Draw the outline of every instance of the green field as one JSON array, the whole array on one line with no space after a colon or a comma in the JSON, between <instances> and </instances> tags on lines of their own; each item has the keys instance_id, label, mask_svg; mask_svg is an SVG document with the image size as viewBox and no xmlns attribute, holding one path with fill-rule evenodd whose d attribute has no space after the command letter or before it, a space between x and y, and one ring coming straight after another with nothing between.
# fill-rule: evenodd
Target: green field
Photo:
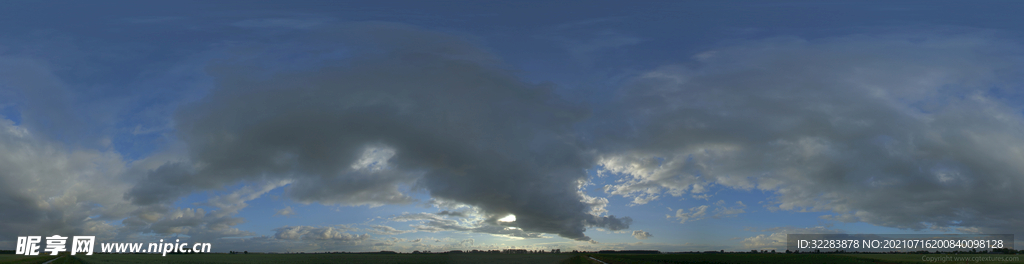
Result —
<instances>
[{"instance_id":1,"label":"green field","mask_svg":"<svg viewBox=\"0 0 1024 264\"><path fill-rule=\"evenodd\" d=\"M65 263L413 263L581 263L591 263L585 254L217 254L206 254L171 255L165 256L154 254L101 254L58 259L54 264ZM962 255L918 254L751 254L739 253L737 254L597 254L589 255L611 264L674 263L1024 263L1024 261L977 261L981 259L958 261L949 258L945 261L927 262L923 257L1015 257L1021 260L1020 255L966 254ZM36 256L0 255L0 263L40 263L53 257L50 256Z\"/></svg>"},{"instance_id":2,"label":"green field","mask_svg":"<svg viewBox=\"0 0 1024 264\"><path fill-rule=\"evenodd\" d=\"M0 263L22 264L41 263L57 257L59 256L44 255L30 256L10 254L0 254Z\"/></svg>"},{"instance_id":3,"label":"green field","mask_svg":"<svg viewBox=\"0 0 1024 264\"><path fill-rule=\"evenodd\" d=\"M23 255L7 254L0 254L0 262L5 262L13 260L22 259L32 257L38 257L36 256L27 256Z\"/></svg>"}]
</instances>

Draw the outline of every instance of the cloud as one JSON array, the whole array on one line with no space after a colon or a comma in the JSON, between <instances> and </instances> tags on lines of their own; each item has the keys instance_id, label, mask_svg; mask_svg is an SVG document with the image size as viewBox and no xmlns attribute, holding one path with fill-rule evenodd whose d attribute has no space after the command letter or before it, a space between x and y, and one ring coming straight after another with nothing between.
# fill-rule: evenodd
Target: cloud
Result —
<instances>
[{"instance_id":1,"label":"cloud","mask_svg":"<svg viewBox=\"0 0 1024 264\"><path fill-rule=\"evenodd\" d=\"M414 232L414 230L399 230L395 228L390 226L380 225L374 225L370 227L369 231L375 233L375 234L386 235L393 235Z\"/></svg>"},{"instance_id":2,"label":"cloud","mask_svg":"<svg viewBox=\"0 0 1024 264\"><path fill-rule=\"evenodd\" d=\"M675 216L681 223L685 223L688 221L694 221L703 219L706 216L707 212L708 205L700 205L702 206L692 207L687 211L683 209L678 209Z\"/></svg>"},{"instance_id":3,"label":"cloud","mask_svg":"<svg viewBox=\"0 0 1024 264\"><path fill-rule=\"evenodd\" d=\"M491 219L477 219L472 221L464 222L445 218L437 214L427 213L415 213L417 214L404 213L404 214L392 217L387 220L391 221L400 222L417 221L421 223L410 225L418 232L431 232L454 231L484 233L503 236L521 238L543 238L542 233L530 232L515 226L515 223L499 223Z\"/></svg>"},{"instance_id":4,"label":"cloud","mask_svg":"<svg viewBox=\"0 0 1024 264\"><path fill-rule=\"evenodd\" d=\"M468 216L465 212L461 212L457 211L451 212L446 210L438 213L436 214L438 215L445 216L460 217L464 217Z\"/></svg>"},{"instance_id":5,"label":"cloud","mask_svg":"<svg viewBox=\"0 0 1024 264\"><path fill-rule=\"evenodd\" d=\"M492 221L509 214L517 215L516 226L525 232L553 233L570 239L589 240L583 233L587 227L604 227L615 230L628 228L631 218L589 214L599 203L576 192L578 182L587 178L584 169L594 164L591 156L573 136L572 126L587 116L587 110L557 97L549 85L526 83L510 73L493 56L455 36L390 24L370 23L315 30L309 33L332 39L331 45L343 44L355 56L304 71L272 72L253 68L251 61L229 62L210 67L218 87L201 101L181 107L175 119L176 132L189 148L189 161L167 164L152 172L124 195L138 206L171 201L191 192L217 188L241 181L290 180L285 193L295 201L356 206L413 203L408 191L425 190L433 198L456 201L478 208Z\"/></svg>"},{"instance_id":6,"label":"cloud","mask_svg":"<svg viewBox=\"0 0 1024 264\"><path fill-rule=\"evenodd\" d=\"M780 250L786 248L787 239L787 234L783 233L773 233L769 235L761 234L753 237L749 237L745 238L741 241L741 245L747 248L761 250Z\"/></svg>"},{"instance_id":7,"label":"cloud","mask_svg":"<svg viewBox=\"0 0 1024 264\"><path fill-rule=\"evenodd\" d=\"M453 220L448 220L441 216L437 214L427 213L404 213L398 216L394 216L388 219L390 221L402 222L413 221L427 220L434 221L455 221Z\"/></svg>"},{"instance_id":8,"label":"cloud","mask_svg":"<svg viewBox=\"0 0 1024 264\"><path fill-rule=\"evenodd\" d=\"M608 194L634 198L634 204L643 204L667 195L711 198L714 188L766 191L773 194L769 210L829 212L831 220L868 223L895 228L974 227L992 232L1013 233L1021 229L1024 212L1006 210L1005 201L1018 201L1024 162L1018 146L1024 144L1024 120L1014 83L1019 83L1021 49L1014 44L986 34L926 33L915 35L854 36L826 39L773 38L718 48L697 62L661 67L643 74L621 91L617 105L596 114L606 121L592 132L602 144L598 160L605 175L622 175L622 181L604 186ZM700 218L704 208L676 211L680 222ZM739 212L724 210L723 215Z\"/></svg>"},{"instance_id":9,"label":"cloud","mask_svg":"<svg viewBox=\"0 0 1024 264\"><path fill-rule=\"evenodd\" d=\"M745 213L745 209L746 205L744 205L741 201L737 201L735 206L731 207L727 207L724 200L720 200L715 203L716 207L713 212L713 217L717 218L726 217L733 217L739 214Z\"/></svg>"},{"instance_id":10,"label":"cloud","mask_svg":"<svg viewBox=\"0 0 1024 264\"><path fill-rule=\"evenodd\" d=\"M285 208L275 211L277 212L273 215L275 216L279 216L277 215L284 216L291 216L296 214L293 209L289 206L286 206Z\"/></svg>"},{"instance_id":11,"label":"cloud","mask_svg":"<svg viewBox=\"0 0 1024 264\"><path fill-rule=\"evenodd\" d=\"M173 121L124 125L124 135L153 136L155 131L176 133L168 150L143 158L123 158L108 147L118 140L98 135L115 111L88 107L43 62L25 58L0 57L1 95L20 112L21 121L0 119L0 170L0 233L8 237L45 233L92 234L138 239L138 235L186 235L196 239L230 239L255 235L235 227L246 220L235 216L251 201L279 187L291 201L348 206L375 206L418 203L415 193L458 206L440 212L397 216L390 221L412 222L410 231L382 225L366 230L375 234L451 231L529 238L552 234L581 241L591 241L583 232L590 228L628 231L633 219L608 214L609 198L586 195L587 169L600 165L599 177L615 177L601 189L608 195L629 198L630 206L640 206L671 196L713 201L719 188L769 192L768 210L827 212L823 220L869 223L887 227L980 233L1016 233L1024 223L1024 213L1005 209L1020 198L1024 122L1019 92L1021 51L1017 43L984 34L861 35L826 39L777 38L743 42L698 53L693 60L651 69L630 81L609 104L584 106L559 97L552 85L526 82L493 55L458 36L391 24L370 23L333 25L314 19L255 19L233 24L240 27L304 29L294 34L324 41L308 44L344 54L286 69L271 67L280 59L310 50L260 49L206 67L216 86L203 98L184 104L161 102L161 109L178 109ZM254 244L287 241L372 241L342 227L281 227L275 237L253 238ZM638 44L641 39L611 30L574 38L571 43L583 56ZM674 211L680 223L712 217L733 217L747 212L745 204L719 202ZM243 187L211 198L200 208L175 208L174 203L190 194L239 185ZM749 241L752 246L769 245L773 235L764 234ZM500 223L496 219L514 214L516 222ZM381 239L372 244L393 245L401 241ZM295 214L289 205L274 215Z\"/></svg>"},{"instance_id":12,"label":"cloud","mask_svg":"<svg viewBox=\"0 0 1024 264\"><path fill-rule=\"evenodd\" d=\"M745 212L744 208L747 207L740 201L735 202L738 205L731 207L727 207L724 200L720 200L714 203L714 208L711 212L711 216L715 218L730 217L736 216ZM688 221L695 221L703 219L708 215L708 209L712 207L708 205L700 205L702 206L693 207L688 210L678 209L674 217L678 219L681 223L685 223ZM671 215L666 215L666 218L671 218ZM668 208L670 212L672 208Z\"/></svg>"},{"instance_id":13,"label":"cloud","mask_svg":"<svg viewBox=\"0 0 1024 264\"><path fill-rule=\"evenodd\" d=\"M637 239L643 240L651 237L653 236L649 233L641 230L634 230L631 235Z\"/></svg>"},{"instance_id":14,"label":"cloud","mask_svg":"<svg viewBox=\"0 0 1024 264\"><path fill-rule=\"evenodd\" d=\"M6 240L18 236L49 234L74 235L99 234L99 239L108 239L115 227L105 222L124 218L135 208L120 198L119 191L127 191L131 184L123 182L129 169L117 153L71 148L53 141L9 120L0 118L0 169L0 204L4 211L0 218L0 240Z\"/></svg>"},{"instance_id":15,"label":"cloud","mask_svg":"<svg viewBox=\"0 0 1024 264\"><path fill-rule=\"evenodd\" d=\"M5 208L0 220L0 234L7 238L27 235L58 234L66 236L83 235L95 235L98 242L111 241L133 242L146 240L145 235L187 235L186 241L196 240L211 241L227 237L251 236L256 234L233 227L245 220L233 216L247 206L246 202L286 183L279 181L244 186L230 193L213 197L203 204L215 208L211 210L200 208L171 208L167 204L137 205L123 199L123 194L131 189L133 182L170 160L174 160L173 155L156 155L128 163L114 152L72 148L39 135L6 119L0 119L0 164L4 169L0 174L0 202ZM1 245L13 241L0 239Z\"/></svg>"},{"instance_id":16,"label":"cloud","mask_svg":"<svg viewBox=\"0 0 1024 264\"><path fill-rule=\"evenodd\" d=\"M274 229L275 233L274 238L285 240L332 240L355 244L370 238L369 234L356 235L344 232L344 230L333 227L294 226L296 227L283 227Z\"/></svg>"},{"instance_id":17,"label":"cloud","mask_svg":"<svg viewBox=\"0 0 1024 264\"><path fill-rule=\"evenodd\" d=\"M131 232L151 233L161 235L168 235L175 234L186 235L197 241L211 241L227 237L240 237L257 235L252 232L240 230L233 226L243 223L245 219L234 216L247 206L247 202L255 199L272 190L288 184L288 180L266 182L259 184L243 186L227 194L212 197L205 202L197 204L215 207L217 209L208 211L202 208L180 208L172 209L163 204L144 206L140 207L122 222Z\"/></svg>"},{"instance_id":18,"label":"cloud","mask_svg":"<svg viewBox=\"0 0 1024 264\"><path fill-rule=\"evenodd\" d=\"M210 199L206 204L219 208L216 212L215 216L219 217L223 217L237 214L241 210L248 206L245 202L253 200L272 190L290 183L290 180L278 180L280 181L267 182L261 186L247 185L240 188L227 195L216 196ZM287 211L291 211L290 207L286 207Z\"/></svg>"},{"instance_id":19,"label":"cloud","mask_svg":"<svg viewBox=\"0 0 1024 264\"><path fill-rule=\"evenodd\" d=\"M772 232L769 234L760 234L756 236L744 238L740 243L745 249L768 250L776 250L781 251L787 248L787 234L842 234L846 231L833 229L823 226L817 226L815 227L805 228L783 227L778 227L761 230L761 232Z\"/></svg>"}]
</instances>

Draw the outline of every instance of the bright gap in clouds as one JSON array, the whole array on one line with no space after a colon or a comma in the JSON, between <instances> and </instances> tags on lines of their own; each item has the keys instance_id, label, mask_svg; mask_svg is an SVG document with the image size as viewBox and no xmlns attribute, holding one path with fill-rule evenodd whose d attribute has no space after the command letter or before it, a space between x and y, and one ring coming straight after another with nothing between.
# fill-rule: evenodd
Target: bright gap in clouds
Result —
<instances>
[{"instance_id":1,"label":"bright gap in clouds","mask_svg":"<svg viewBox=\"0 0 1024 264\"><path fill-rule=\"evenodd\" d=\"M516 220L516 216L511 214L509 215L504 217L500 219L497 220L500 222L515 222Z\"/></svg>"}]
</instances>

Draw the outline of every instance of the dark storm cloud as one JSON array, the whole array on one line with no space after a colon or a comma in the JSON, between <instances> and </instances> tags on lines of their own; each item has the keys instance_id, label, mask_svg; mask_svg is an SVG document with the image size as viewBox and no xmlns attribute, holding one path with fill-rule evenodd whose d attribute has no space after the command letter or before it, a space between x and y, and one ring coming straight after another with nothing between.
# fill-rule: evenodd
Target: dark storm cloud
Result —
<instances>
[{"instance_id":1,"label":"dark storm cloud","mask_svg":"<svg viewBox=\"0 0 1024 264\"><path fill-rule=\"evenodd\" d=\"M349 205L376 205L412 202L407 190L424 190L434 198L451 200L480 208L492 223L510 213L518 216L514 225L526 232L554 233L571 239L590 240L582 233L589 225L616 230L628 228L631 218L593 215L576 188L593 161L575 137L571 127L588 115L586 110L556 97L549 85L524 83L489 54L458 37L388 24L363 24L318 31L307 37L339 42L351 57L312 69L296 71L270 71L228 62L210 68L218 87L202 101L182 107L175 120L178 134L189 146L191 161L166 164L138 183L125 197L140 205L168 202L196 190L211 189L245 180L292 179L287 195L299 201Z\"/></svg>"},{"instance_id":2,"label":"dark storm cloud","mask_svg":"<svg viewBox=\"0 0 1024 264\"><path fill-rule=\"evenodd\" d=\"M607 193L634 198L634 204L642 204L665 195L707 198L710 189L719 186L747 190L757 189L774 193L769 209L823 211L832 213L827 218L849 222L861 221L882 226L917 229L934 228L1019 233L1024 211L1008 209L1021 203L1020 189L1024 187L1024 158L1021 154L1024 138L1019 89L1021 53L1019 47L991 35L931 33L915 35L861 36L809 41L791 38L777 38L721 48L697 55L693 64L668 66L649 72L623 91L614 126L604 128L607 143L600 159L606 173L624 173L626 180L604 187Z\"/></svg>"}]
</instances>

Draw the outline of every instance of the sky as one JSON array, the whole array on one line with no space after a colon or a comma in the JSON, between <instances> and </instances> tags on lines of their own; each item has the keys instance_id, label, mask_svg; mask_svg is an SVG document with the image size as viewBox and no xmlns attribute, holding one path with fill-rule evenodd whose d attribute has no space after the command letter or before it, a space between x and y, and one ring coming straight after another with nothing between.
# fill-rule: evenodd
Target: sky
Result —
<instances>
[{"instance_id":1,"label":"sky","mask_svg":"<svg viewBox=\"0 0 1024 264\"><path fill-rule=\"evenodd\" d=\"M516 249L705 251L785 250L785 234L1024 234L1024 45L1024 1L488 1L377 1L360 3L325 1L4 1L0 3L0 248L14 249L17 236L96 235L98 243L155 242L162 238L211 244L216 252L426 251Z\"/></svg>"}]
</instances>

